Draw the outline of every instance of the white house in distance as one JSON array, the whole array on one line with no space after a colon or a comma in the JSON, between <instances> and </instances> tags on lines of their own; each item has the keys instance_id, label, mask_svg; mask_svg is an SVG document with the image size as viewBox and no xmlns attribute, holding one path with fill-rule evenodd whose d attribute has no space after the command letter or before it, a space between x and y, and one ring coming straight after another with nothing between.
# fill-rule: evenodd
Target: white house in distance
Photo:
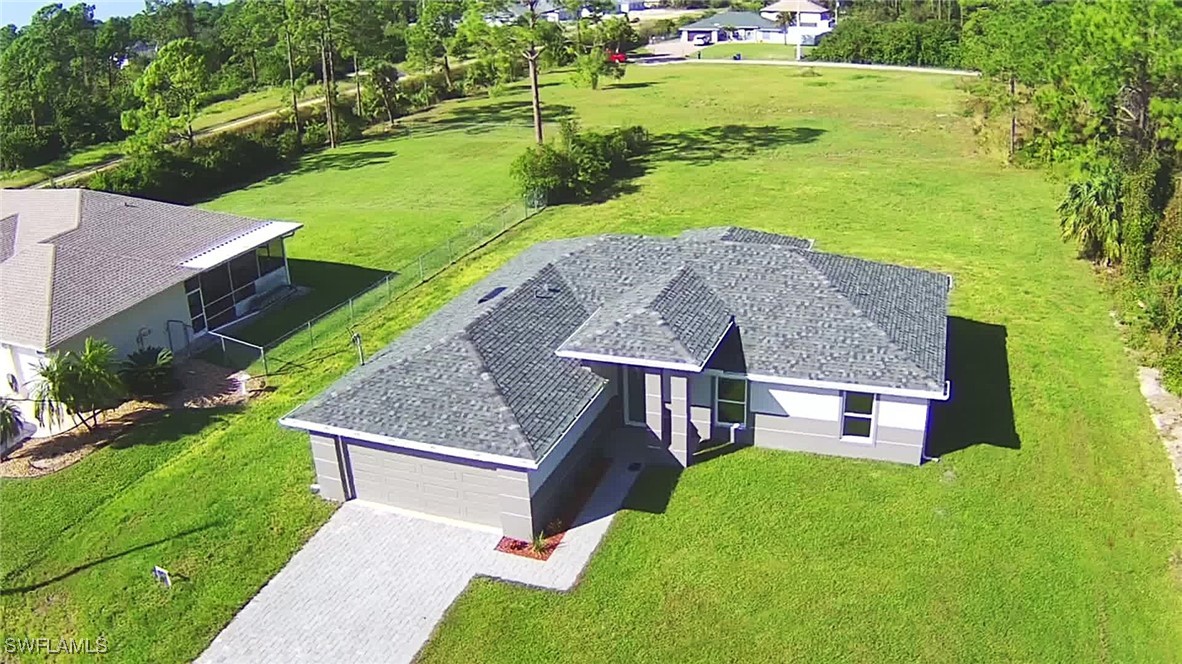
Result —
<instances>
[{"instance_id":1,"label":"white house in distance","mask_svg":"<svg viewBox=\"0 0 1182 664\"><path fill-rule=\"evenodd\" d=\"M771 21L776 22L783 12L794 16L792 23L787 28L786 33L779 28L779 36L782 41L786 36L788 44L816 45L823 34L831 31L834 26L834 16L830 10L809 0L780 0L760 9L760 15Z\"/></svg>"},{"instance_id":2,"label":"white house in distance","mask_svg":"<svg viewBox=\"0 0 1182 664\"><path fill-rule=\"evenodd\" d=\"M822 35L832 30L832 22L828 10L805 0L784 0L766 7L759 12L728 11L715 14L680 28L681 41L701 45L728 42L771 43L805 45L815 45ZM777 21L782 12L789 12L795 17L790 25L784 26L778 25Z\"/></svg>"},{"instance_id":3,"label":"white house in distance","mask_svg":"<svg viewBox=\"0 0 1182 664\"><path fill-rule=\"evenodd\" d=\"M291 222L258 220L178 205L80 189L0 190L0 395L18 402L27 422L34 422L30 399L43 357L56 350L78 350L88 336L106 340L115 347L121 359L137 349L156 346L179 351L204 334L253 314L291 283L283 241L302 226Z\"/></svg>"}]
</instances>

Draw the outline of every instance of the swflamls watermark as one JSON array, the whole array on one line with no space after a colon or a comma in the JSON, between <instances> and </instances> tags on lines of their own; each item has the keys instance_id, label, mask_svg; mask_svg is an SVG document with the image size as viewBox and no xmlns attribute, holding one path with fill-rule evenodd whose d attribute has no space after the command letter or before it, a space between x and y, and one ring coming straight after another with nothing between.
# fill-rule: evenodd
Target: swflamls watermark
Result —
<instances>
[{"instance_id":1,"label":"swflamls watermark","mask_svg":"<svg viewBox=\"0 0 1182 664\"><path fill-rule=\"evenodd\" d=\"M105 635L100 635L96 639L84 638L80 639L72 638L51 638L47 637L31 638L6 637L4 641L4 651L8 654L104 654L108 652L108 641Z\"/></svg>"}]
</instances>

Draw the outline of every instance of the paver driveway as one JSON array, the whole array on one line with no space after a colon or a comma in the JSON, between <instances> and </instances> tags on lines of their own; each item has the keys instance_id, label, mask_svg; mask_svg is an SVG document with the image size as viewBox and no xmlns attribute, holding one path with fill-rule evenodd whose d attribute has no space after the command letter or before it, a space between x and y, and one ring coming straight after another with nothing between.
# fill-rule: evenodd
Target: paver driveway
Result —
<instances>
[{"instance_id":1,"label":"paver driveway","mask_svg":"<svg viewBox=\"0 0 1182 664\"><path fill-rule=\"evenodd\" d=\"M500 535L408 516L355 501L347 502L221 632L196 662L343 662L358 663L411 661L427 640L436 624L473 576L478 574L552 590L570 591L603 538L637 476L641 465L633 463L640 447L616 454L607 472L549 560L545 563L494 551Z\"/></svg>"},{"instance_id":2,"label":"paver driveway","mask_svg":"<svg viewBox=\"0 0 1182 664\"><path fill-rule=\"evenodd\" d=\"M235 618L197 662L398 662L411 660L430 635L439 619L480 568L485 567L499 535L402 515L354 502L346 503Z\"/></svg>"}]
</instances>

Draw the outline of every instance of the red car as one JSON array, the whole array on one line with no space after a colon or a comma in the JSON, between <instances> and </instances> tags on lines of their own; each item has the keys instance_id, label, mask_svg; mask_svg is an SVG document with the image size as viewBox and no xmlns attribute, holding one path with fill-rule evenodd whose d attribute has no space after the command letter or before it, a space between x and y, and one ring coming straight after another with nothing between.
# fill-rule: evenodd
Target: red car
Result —
<instances>
[{"instance_id":1,"label":"red car","mask_svg":"<svg viewBox=\"0 0 1182 664\"><path fill-rule=\"evenodd\" d=\"M628 60L626 54L617 52L609 52L608 54L610 62L617 63L624 63Z\"/></svg>"}]
</instances>

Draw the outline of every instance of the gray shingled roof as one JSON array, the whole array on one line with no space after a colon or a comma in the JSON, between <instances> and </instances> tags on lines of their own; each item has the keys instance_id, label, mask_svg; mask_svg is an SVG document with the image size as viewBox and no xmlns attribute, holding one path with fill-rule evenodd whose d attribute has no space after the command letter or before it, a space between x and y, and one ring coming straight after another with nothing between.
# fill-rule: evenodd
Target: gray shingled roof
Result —
<instances>
[{"instance_id":1,"label":"gray shingled roof","mask_svg":"<svg viewBox=\"0 0 1182 664\"><path fill-rule=\"evenodd\" d=\"M688 239L733 241L756 244L765 244L778 245L801 249L811 249L813 245L812 240L738 227L712 227L700 229L693 229L683 232L681 236Z\"/></svg>"},{"instance_id":2,"label":"gray shingled roof","mask_svg":"<svg viewBox=\"0 0 1182 664\"><path fill-rule=\"evenodd\" d=\"M437 311L369 361L290 414L291 420L413 441L540 461L607 382L574 360L557 356L559 348L592 347L649 359L674 351L683 359L700 359L707 344L713 349L732 316L742 347L727 360L740 362L739 370L759 375L935 392L943 392L948 278L932 272L806 250L807 241L734 229L705 229L678 237L602 236L537 244ZM659 334L652 332L657 318L666 323ZM646 324L628 328L637 319Z\"/></svg>"},{"instance_id":3,"label":"gray shingled roof","mask_svg":"<svg viewBox=\"0 0 1182 664\"><path fill-rule=\"evenodd\" d=\"M4 190L0 196L0 341L47 350L149 297L201 272L180 265L194 256L272 222L95 191L70 189L66 190Z\"/></svg>"},{"instance_id":4,"label":"gray shingled roof","mask_svg":"<svg viewBox=\"0 0 1182 664\"><path fill-rule=\"evenodd\" d=\"M633 288L601 306L558 348L558 352L576 355L596 355L664 363L690 364L702 368L734 320L725 303L690 267L680 266L673 274Z\"/></svg>"},{"instance_id":5,"label":"gray shingled roof","mask_svg":"<svg viewBox=\"0 0 1182 664\"><path fill-rule=\"evenodd\" d=\"M725 11L702 19L679 28L683 31L692 30L710 30L726 28L744 29L753 28L771 29L777 27L775 23L753 12L737 11Z\"/></svg>"}]
</instances>

